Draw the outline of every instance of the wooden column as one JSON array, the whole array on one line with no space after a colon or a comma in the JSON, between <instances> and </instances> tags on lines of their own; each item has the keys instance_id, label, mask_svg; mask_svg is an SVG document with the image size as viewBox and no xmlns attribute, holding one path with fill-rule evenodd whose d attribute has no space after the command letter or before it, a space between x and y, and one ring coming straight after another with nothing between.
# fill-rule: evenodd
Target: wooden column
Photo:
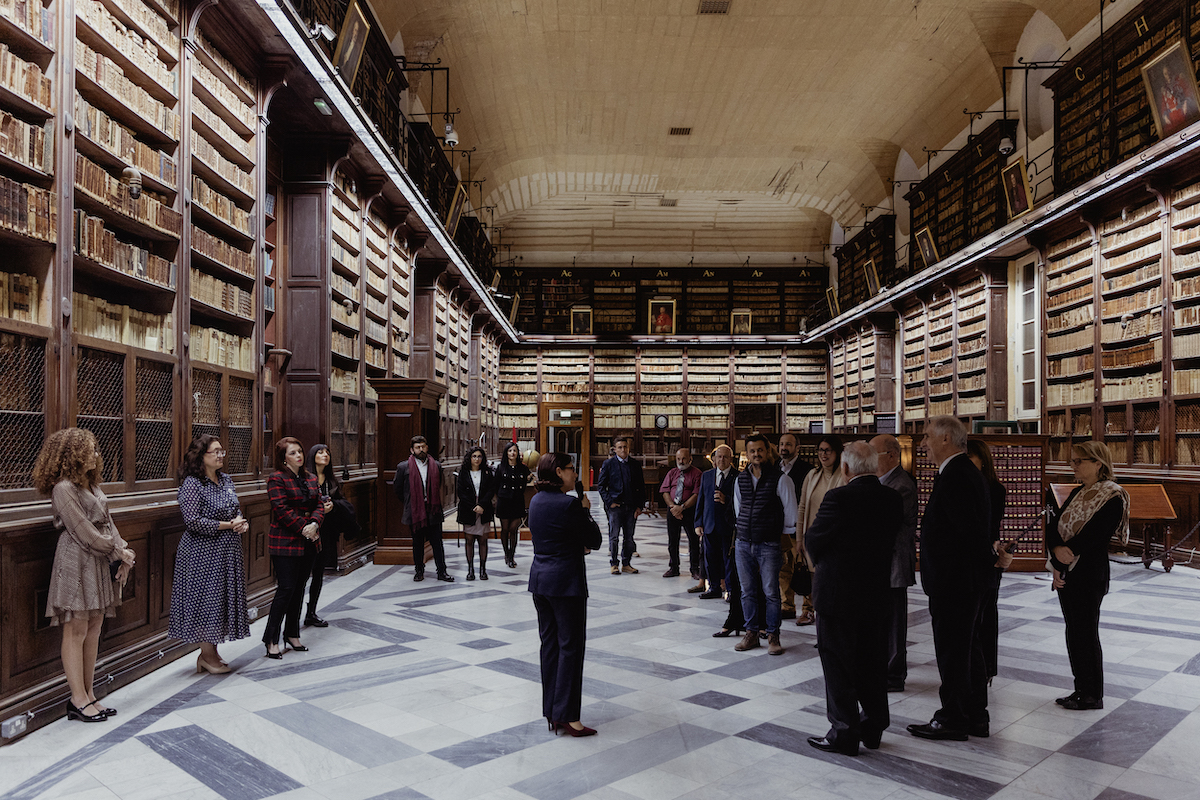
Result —
<instances>
[{"instance_id":1,"label":"wooden column","mask_svg":"<svg viewBox=\"0 0 1200 800\"><path fill-rule=\"evenodd\" d=\"M410 456L410 439L417 434L428 438L430 453L437 453L440 446L439 435L438 402L448 391L444 384L420 378L400 379L369 379L378 394L377 461L376 491L378 516L376 522L377 540L374 558L375 564L413 564L411 529L401 523L403 506L395 496L392 484L398 464ZM449 473L443 464L443 481ZM430 557L431 551L427 545L425 557Z\"/></svg>"}]
</instances>

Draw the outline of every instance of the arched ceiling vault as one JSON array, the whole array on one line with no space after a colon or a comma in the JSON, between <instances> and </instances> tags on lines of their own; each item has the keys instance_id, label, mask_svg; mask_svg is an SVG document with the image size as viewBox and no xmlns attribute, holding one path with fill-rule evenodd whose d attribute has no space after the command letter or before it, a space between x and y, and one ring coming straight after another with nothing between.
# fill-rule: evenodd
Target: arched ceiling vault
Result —
<instances>
[{"instance_id":1,"label":"arched ceiling vault","mask_svg":"<svg viewBox=\"0 0 1200 800\"><path fill-rule=\"evenodd\" d=\"M484 195L513 250L571 253L669 250L683 252L810 252L828 240L831 219L847 227L861 221L864 207L890 203L894 165L901 150L919 156L923 147L940 148L964 128L963 108L985 109L1001 98L1001 76L1029 19L1040 9L1070 38L1096 14L1095 0L731 0L728 15L699 15L696 0L371 0L387 34L414 60L440 59L450 70L451 105L463 110L455 122L463 147L472 147L473 178L485 178ZM428 75L411 73L415 91L428 102ZM445 105L440 76L434 110ZM689 136L670 135L671 128L691 128Z\"/></svg>"}]
</instances>

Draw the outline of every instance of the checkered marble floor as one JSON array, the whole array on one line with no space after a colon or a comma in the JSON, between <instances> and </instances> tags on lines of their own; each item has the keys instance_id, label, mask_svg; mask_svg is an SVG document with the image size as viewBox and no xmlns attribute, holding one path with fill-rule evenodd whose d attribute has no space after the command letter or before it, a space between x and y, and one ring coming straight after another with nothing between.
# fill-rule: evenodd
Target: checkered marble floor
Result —
<instances>
[{"instance_id":1,"label":"checkered marble floor","mask_svg":"<svg viewBox=\"0 0 1200 800\"><path fill-rule=\"evenodd\" d=\"M645 518L638 523L639 575L610 576L605 552L589 555L589 622L583 720L600 731L591 738L554 737L541 719L536 614L525 586L532 549L522 542L516 571L505 568L495 542L487 581L466 582L463 550L448 544L454 583L412 582L412 567L368 567L326 582L322 611L332 626L302 632L310 653L289 652L281 662L262 658L260 619L248 640L221 647L236 672L226 676L196 676L184 658L108 697L121 714L103 725L62 720L0 750L0 790L5 798L301 800L622 799L720 798L1039 798L1118 800L1200 798L1196 748L1200 735L1200 571L1115 565L1102 623L1108 693L1104 710L1069 713L1052 702L1071 687L1059 609L1047 582L1023 573L1005 576L1001 594L1000 674L991 690L992 737L961 743L927 742L905 734L905 724L926 721L937 706L937 677L925 600L918 587L910 595L908 691L891 695L892 723L879 750L853 758L816 752L804 738L826 732L823 682L812 630L785 622L781 657L732 651L736 639L713 639L727 610L722 602L687 594L688 577L666 579L665 523Z\"/></svg>"}]
</instances>

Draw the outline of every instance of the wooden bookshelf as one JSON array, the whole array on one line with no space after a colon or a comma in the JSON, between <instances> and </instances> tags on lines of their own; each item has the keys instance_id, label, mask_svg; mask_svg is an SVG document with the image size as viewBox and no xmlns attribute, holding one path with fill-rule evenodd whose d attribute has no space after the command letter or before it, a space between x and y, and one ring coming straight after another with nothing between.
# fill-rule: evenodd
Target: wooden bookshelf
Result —
<instances>
[{"instance_id":1,"label":"wooden bookshelf","mask_svg":"<svg viewBox=\"0 0 1200 800\"><path fill-rule=\"evenodd\" d=\"M840 309L844 312L866 301L872 296L867 284L866 269L869 262L879 281L879 287L894 285L908 276L897 267L895 237L896 219L894 215L883 215L867 223L862 230L833 252L838 262L838 300Z\"/></svg>"}]
</instances>

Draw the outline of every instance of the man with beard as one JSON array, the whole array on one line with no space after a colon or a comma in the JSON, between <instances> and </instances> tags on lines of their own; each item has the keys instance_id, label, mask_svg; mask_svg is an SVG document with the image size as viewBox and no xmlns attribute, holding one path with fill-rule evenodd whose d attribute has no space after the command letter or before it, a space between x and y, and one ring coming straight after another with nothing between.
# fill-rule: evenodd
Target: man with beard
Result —
<instances>
[{"instance_id":1,"label":"man with beard","mask_svg":"<svg viewBox=\"0 0 1200 800\"><path fill-rule=\"evenodd\" d=\"M676 452L675 465L667 474L659 488L668 512L667 520L669 567L663 578L680 576L680 550L681 532L687 535L690 574L693 580L700 581L700 542L695 530L694 508L698 499L698 491L702 472L692 465L692 456L689 448L681 447ZM702 581L698 592L704 589Z\"/></svg>"},{"instance_id":2,"label":"man with beard","mask_svg":"<svg viewBox=\"0 0 1200 800\"><path fill-rule=\"evenodd\" d=\"M441 498L441 466L437 460L429 456L427 439L419 434L410 440L410 457L397 465L392 489L403 506L401 523L409 526L412 534L414 567L414 581L424 580L425 544L427 540L432 547L438 580L453 582L454 578L448 574L442 537L443 513Z\"/></svg>"}]
</instances>

